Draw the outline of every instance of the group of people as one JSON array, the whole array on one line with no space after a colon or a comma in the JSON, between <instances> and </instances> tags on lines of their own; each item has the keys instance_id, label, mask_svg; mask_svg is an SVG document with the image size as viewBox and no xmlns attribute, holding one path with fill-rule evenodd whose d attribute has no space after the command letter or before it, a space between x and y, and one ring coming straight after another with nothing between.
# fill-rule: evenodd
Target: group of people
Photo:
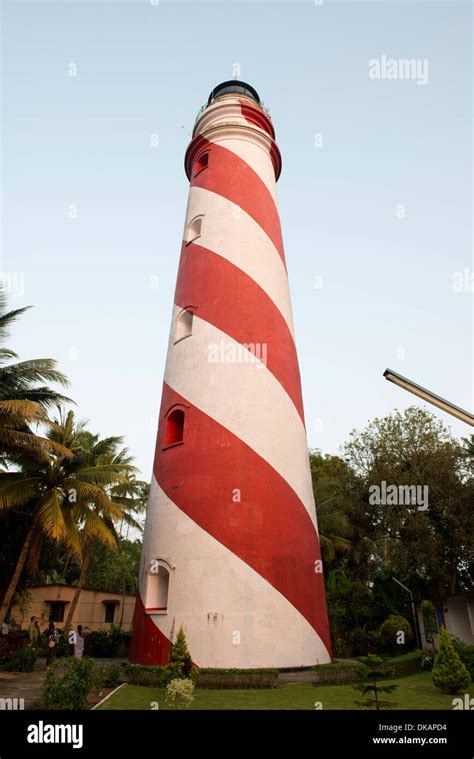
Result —
<instances>
[{"instance_id":1,"label":"group of people","mask_svg":"<svg viewBox=\"0 0 474 759\"><path fill-rule=\"evenodd\" d=\"M55 626L53 621L50 621L46 631L47 653L46 665L49 666L55 661L59 640L59 633ZM82 625L78 625L76 631L71 631L69 635L69 641L74 649L74 656L77 658L82 658L84 647L84 635ZM41 634L38 617L32 615L28 631L31 645L36 648Z\"/></svg>"}]
</instances>

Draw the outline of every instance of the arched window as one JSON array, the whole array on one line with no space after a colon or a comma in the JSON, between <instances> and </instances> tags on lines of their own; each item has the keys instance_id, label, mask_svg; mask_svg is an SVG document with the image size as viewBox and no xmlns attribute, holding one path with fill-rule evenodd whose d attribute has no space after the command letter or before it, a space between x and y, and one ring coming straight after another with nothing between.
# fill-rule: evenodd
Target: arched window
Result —
<instances>
[{"instance_id":1,"label":"arched window","mask_svg":"<svg viewBox=\"0 0 474 759\"><path fill-rule=\"evenodd\" d=\"M194 177L198 174L204 169L208 167L209 159L209 152L203 152L196 160L194 164Z\"/></svg>"},{"instance_id":2,"label":"arched window","mask_svg":"<svg viewBox=\"0 0 474 759\"><path fill-rule=\"evenodd\" d=\"M185 309L180 312L176 318L174 341L175 343L187 337L191 336L192 332L193 316L192 312Z\"/></svg>"},{"instance_id":3,"label":"arched window","mask_svg":"<svg viewBox=\"0 0 474 759\"><path fill-rule=\"evenodd\" d=\"M174 408L168 415L165 421L165 432L164 436L163 447L171 446L182 442L183 438L185 415L184 411L179 408Z\"/></svg>"},{"instance_id":4,"label":"arched window","mask_svg":"<svg viewBox=\"0 0 474 759\"><path fill-rule=\"evenodd\" d=\"M196 239L201 236L202 224L204 216L200 215L202 216L197 216L188 223L186 231L186 246L192 242Z\"/></svg>"},{"instance_id":5,"label":"arched window","mask_svg":"<svg viewBox=\"0 0 474 759\"><path fill-rule=\"evenodd\" d=\"M167 613L170 581L170 571L164 564L162 560L152 560L150 567L146 590L146 604L145 608L148 613L160 613L162 614Z\"/></svg>"}]
</instances>

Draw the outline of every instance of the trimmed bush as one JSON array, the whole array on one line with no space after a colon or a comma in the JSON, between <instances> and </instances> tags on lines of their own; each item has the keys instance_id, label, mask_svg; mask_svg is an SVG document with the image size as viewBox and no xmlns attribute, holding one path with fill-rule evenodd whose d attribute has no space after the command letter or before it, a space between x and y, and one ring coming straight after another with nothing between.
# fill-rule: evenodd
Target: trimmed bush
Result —
<instances>
[{"instance_id":1,"label":"trimmed bush","mask_svg":"<svg viewBox=\"0 0 474 759\"><path fill-rule=\"evenodd\" d=\"M134 664L125 664L124 669L127 680L130 684L148 686L163 686L163 673L165 668L162 666L140 665Z\"/></svg>"},{"instance_id":2,"label":"trimmed bush","mask_svg":"<svg viewBox=\"0 0 474 759\"><path fill-rule=\"evenodd\" d=\"M32 646L28 644L16 649L9 658L2 666L2 670L13 672L30 672L34 670L36 659L36 653Z\"/></svg>"},{"instance_id":3,"label":"trimmed bush","mask_svg":"<svg viewBox=\"0 0 474 759\"><path fill-rule=\"evenodd\" d=\"M322 684L347 683L357 682L358 678L358 665L354 663L336 663L332 664L328 664L318 665L314 667L316 675L313 683Z\"/></svg>"},{"instance_id":4,"label":"trimmed bush","mask_svg":"<svg viewBox=\"0 0 474 759\"><path fill-rule=\"evenodd\" d=\"M359 678L359 664L353 663L332 663L328 664L318 665L313 668L315 673L314 684L326 684L349 683L357 682ZM424 652L420 650L416 650L400 656L383 658L384 665L390 668L394 672L393 677L404 677L422 671L422 661Z\"/></svg>"},{"instance_id":5,"label":"trimmed bush","mask_svg":"<svg viewBox=\"0 0 474 759\"><path fill-rule=\"evenodd\" d=\"M386 662L394 672L394 677L402 677L421 672L423 667L423 659L425 655L423 651L418 649L396 657L388 659Z\"/></svg>"},{"instance_id":6,"label":"trimmed bush","mask_svg":"<svg viewBox=\"0 0 474 759\"><path fill-rule=\"evenodd\" d=\"M49 669L43 685L43 706L48 709L77 710L85 709L88 697L96 685L96 674L93 660L88 658L79 659L71 656L66 663L66 672L62 675L58 675L58 662Z\"/></svg>"},{"instance_id":7,"label":"trimmed bush","mask_svg":"<svg viewBox=\"0 0 474 759\"><path fill-rule=\"evenodd\" d=\"M439 651L436 656L432 671L433 681L436 687L440 688L443 692L451 694L457 693L458 691L466 689L471 681L470 675L467 669L456 652L447 630L443 627L439 636Z\"/></svg>"},{"instance_id":8,"label":"trimmed bush","mask_svg":"<svg viewBox=\"0 0 474 759\"><path fill-rule=\"evenodd\" d=\"M393 654L404 654L410 646L413 639L413 633L412 628L407 619L400 615L390 615L382 624L379 629L378 635L382 649ZM404 636L404 643L398 642L401 634Z\"/></svg>"}]
</instances>

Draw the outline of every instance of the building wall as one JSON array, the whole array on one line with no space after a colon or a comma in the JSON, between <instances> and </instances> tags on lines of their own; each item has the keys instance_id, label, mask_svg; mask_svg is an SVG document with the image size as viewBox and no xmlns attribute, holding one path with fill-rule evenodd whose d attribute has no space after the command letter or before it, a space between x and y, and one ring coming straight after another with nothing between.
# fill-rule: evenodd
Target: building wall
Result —
<instances>
[{"instance_id":1,"label":"building wall","mask_svg":"<svg viewBox=\"0 0 474 759\"><path fill-rule=\"evenodd\" d=\"M472 605L472 601L469 596L460 594L456 596L452 596L443 600L442 608L443 612L443 619L441 623L445 625L447 631L458 638L463 642L470 645L474 645L474 615ZM422 643L422 647L431 650L432 646L431 642L427 642L424 629L423 617L420 610L418 610L418 620ZM441 607L441 603L437 603L437 607ZM437 641L435 641L435 646L437 649Z\"/></svg>"},{"instance_id":2,"label":"building wall","mask_svg":"<svg viewBox=\"0 0 474 759\"><path fill-rule=\"evenodd\" d=\"M449 598L447 607L448 611L445 615L446 626L448 631L467 644L474 644L474 632L471 626L468 610L468 606L469 600L465 597L460 595Z\"/></svg>"},{"instance_id":3,"label":"building wall","mask_svg":"<svg viewBox=\"0 0 474 759\"><path fill-rule=\"evenodd\" d=\"M31 616L37 616L40 620L40 629L45 628L49 620L51 604L47 602L60 601L66 602L63 622L54 622L57 628L62 630L75 592L75 587L59 585L46 585L28 589L32 598L31 604L24 613L15 605L12 610L12 617L25 629L29 626ZM115 625L119 624L122 608L122 598L121 594L86 589L82 591L72 620L73 628L80 624L88 631L110 628L111 623L105 621L106 608L102 601L116 601L114 620ZM124 601L124 615L122 625L123 630L130 631L135 604L135 596L125 594Z\"/></svg>"}]
</instances>

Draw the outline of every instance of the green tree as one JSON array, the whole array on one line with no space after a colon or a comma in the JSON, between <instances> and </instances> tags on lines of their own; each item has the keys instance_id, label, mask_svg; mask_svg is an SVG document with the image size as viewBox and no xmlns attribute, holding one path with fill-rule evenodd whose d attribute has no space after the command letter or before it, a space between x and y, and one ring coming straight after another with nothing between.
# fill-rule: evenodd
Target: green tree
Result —
<instances>
[{"instance_id":1,"label":"green tree","mask_svg":"<svg viewBox=\"0 0 474 759\"><path fill-rule=\"evenodd\" d=\"M42 456L44 447L55 448L54 443L38 435L32 426L49 424L47 412L56 406L70 400L44 383L57 383L63 386L69 385L66 376L56 369L56 362L51 359L34 359L20 362L11 360L18 358L17 354L5 346L11 326L31 307L7 310L7 301L4 287L0 287L0 461L5 466L12 463L20 464L27 458L37 455Z\"/></svg>"},{"instance_id":2,"label":"green tree","mask_svg":"<svg viewBox=\"0 0 474 759\"><path fill-rule=\"evenodd\" d=\"M141 503L136 499L114 495L114 489L121 485L129 482L130 476L137 471L127 450L123 445L123 438L119 436L103 438L82 429L78 436L83 454L89 469L101 472L101 486L112 509L104 508L105 503L95 502L90 504L92 512L112 537L111 546L115 551L120 544L114 520L125 521L137 525L130 512L141 507ZM85 586L95 544L99 541L104 542L102 537L97 531L93 522L84 522L81 531L81 552L77 554L81 561L80 575L68 612L64 628L66 632L70 629L72 621L82 590Z\"/></svg>"},{"instance_id":3,"label":"green tree","mask_svg":"<svg viewBox=\"0 0 474 759\"><path fill-rule=\"evenodd\" d=\"M323 456L318 450L311 450L309 456L311 473L317 513L319 536L322 555L325 563L331 563L335 558L337 554L349 554L353 549L351 541L353 531L350 520L350 504L345 493L342 478L345 468L344 462L338 456Z\"/></svg>"},{"instance_id":4,"label":"green tree","mask_svg":"<svg viewBox=\"0 0 474 759\"><path fill-rule=\"evenodd\" d=\"M356 702L357 705L378 710L392 708L397 705L395 702L384 700L380 698L380 694L391 693L398 687L396 684L384 685L379 685L379 681L384 680L393 676L394 671L389 669L385 666L381 657L377 656L358 657L360 664L358 671L361 681L353 687L363 695L373 694L373 697L361 702Z\"/></svg>"},{"instance_id":5,"label":"green tree","mask_svg":"<svg viewBox=\"0 0 474 759\"><path fill-rule=\"evenodd\" d=\"M353 492L356 528L365 538L360 547L368 567L390 566L396 576L415 591L415 597L419 600L429 594L452 594L470 588L469 570L474 550L474 511L471 506L474 495L474 477L466 469L466 458L462 446L454 439L446 426L431 413L422 408L411 407L402 412L396 411L384 418L372 420L362 432L354 431L344 449L344 460L353 474ZM418 503L376 503L373 497L374 486L381 486L382 481L397 486L421 486L429 496L428 509L420 509Z\"/></svg>"},{"instance_id":6,"label":"green tree","mask_svg":"<svg viewBox=\"0 0 474 759\"><path fill-rule=\"evenodd\" d=\"M118 550L111 549L107 544L96 542L93 547L87 578L87 582L90 587L111 592L120 593L124 591L128 594L135 594L137 587L137 581L142 545L140 540L128 540L118 536Z\"/></svg>"},{"instance_id":7,"label":"green tree","mask_svg":"<svg viewBox=\"0 0 474 759\"><path fill-rule=\"evenodd\" d=\"M3 600L2 619L6 615L35 539L45 537L52 542L65 542L78 558L82 555L81 535L94 536L112 546L116 545L115 537L106 520L120 519L122 514L120 507L112 501L106 491L107 486L119 479L123 467L110 464L90 464L88 453L81 444L82 424L76 425L72 411L60 419L48 433L52 440L57 443L66 451L65 456L54 449L45 449L43 456L24 464L20 471L3 473L0 482L0 508L7 509L31 505L28 530L13 574Z\"/></svg>"},{"instance_id":8,"label":"green tree","mask_svg":"<svg viewBox=\"0 0 474 759\"><path fill-rule=\"evenodd\" d=\"M181 626L179 629L176 640L172 647L170 661L166 668L165 682L169 682L178 678L187 678L191 676L193 667L192 660L188 647L183 627Z\"/></svg>"},{"instance_id":9,"label":"green tree","mask_svg":"<svg viewBox=\"0 0 474 759\"><path fill-rule=\"evenodd\" d=\"M450 637L446 629L442 627L439 637L439 651L435 658L432 673L433 683L444 692L452 694L467 688L471 680L470 674L457 653L454 648Z\"/></svg>"}]
</instances>

